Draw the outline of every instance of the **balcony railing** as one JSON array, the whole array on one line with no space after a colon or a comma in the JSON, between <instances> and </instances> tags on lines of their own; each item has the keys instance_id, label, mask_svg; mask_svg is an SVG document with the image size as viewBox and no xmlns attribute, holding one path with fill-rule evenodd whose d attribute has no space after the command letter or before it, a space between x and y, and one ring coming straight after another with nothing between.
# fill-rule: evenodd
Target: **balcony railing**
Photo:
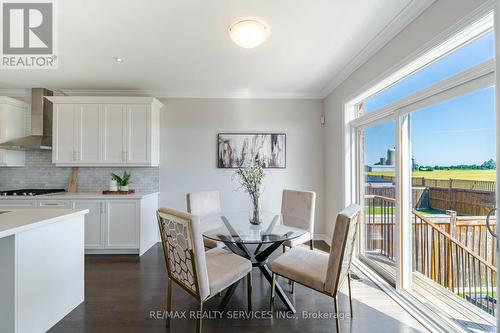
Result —
<instances>
[{"instance_id":1,"label":"balcony railing","mask_svg":"<svg viewBox=\"0 0 500 333\"><path fill-rule=\"evenodd\" d=\"M495 254L496 240L487 235L483 217L467 218L458 217L455 226L450 223L434 223L427 217L413 209L412 220L412 265L414 271L423 275L492 315L496 313L496 261ZM374 195L366 195L365 200L365 225L366 251L394 262L395 199Z\"/></svg>"}]
</instances>

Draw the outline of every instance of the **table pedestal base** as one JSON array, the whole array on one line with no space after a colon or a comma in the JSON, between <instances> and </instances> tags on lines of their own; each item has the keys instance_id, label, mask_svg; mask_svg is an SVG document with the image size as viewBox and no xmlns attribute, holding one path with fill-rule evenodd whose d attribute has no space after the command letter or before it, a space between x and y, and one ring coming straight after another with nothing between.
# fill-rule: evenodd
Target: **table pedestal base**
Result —
<instances>
[{"instance_id":1,"label":"table pedestal base","mask_svg":"<svg viewBox=\"0 0 500 333\"><path fill-rule=\"evenodd\" d=\"M257 267L268 281L271 286L272 284L272 272L268 265L268 258L275 250L281 246L284 241L280 241L272 243L262 251L259 251L262 245L260 243L254 252L250 251L243 243L236 243L228 241L224 241L224 244L234 253L250 260L253 267ZM296 313L296 310L290 299L289 299L280 285L276 282L275 287L276 295L281 299L288 311ZM232 296L239 282L238 282L230 286L219 306L219 310L223 310Z\"/></svg>"}]
</instances>

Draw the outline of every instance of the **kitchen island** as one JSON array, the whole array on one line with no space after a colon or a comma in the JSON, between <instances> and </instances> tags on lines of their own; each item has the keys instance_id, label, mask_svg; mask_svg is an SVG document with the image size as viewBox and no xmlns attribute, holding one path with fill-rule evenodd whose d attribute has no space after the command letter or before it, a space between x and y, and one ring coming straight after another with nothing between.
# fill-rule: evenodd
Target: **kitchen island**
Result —
<instances>
[{"instance_id":1,"label":"kitchen island","mask_svg":"<svg viewBox=\"0 0 500 333\"><path fill-rule=\"evenodd\" d=\"M89 210L63 209L17 209L6 211L0 211L0 298L0 332L32 333L45 332L49 329L77 306L84 301L84 218Z\"/></svg>"}]
</instances>

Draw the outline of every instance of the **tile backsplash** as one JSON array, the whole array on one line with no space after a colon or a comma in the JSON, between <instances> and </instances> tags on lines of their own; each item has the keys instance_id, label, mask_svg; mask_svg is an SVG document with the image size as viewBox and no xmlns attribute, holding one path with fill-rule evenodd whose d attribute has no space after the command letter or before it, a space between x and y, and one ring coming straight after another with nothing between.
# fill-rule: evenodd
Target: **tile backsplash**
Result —
<instances>
[{"instance_id":1,"label":"tile backsplash","mask_svg":"<svg viewBox=\"0 0 500 333\"><path fill-rule=\"evenodd\" d=\"M0 191L5 190L28 188L61 188L66 189L71 171L71 167L56 167L52 162L52 155L51 151L26 151L26 163L25 167L16 167L0 168ZM132 175L132 183L130 187L139 192L154 192L159 191L159 167L79 167L78 174L77 191L82 192L96 192L104 190L109 187L110 173L122 174L124 170L130 171Z\"/></svg>"}]
</instances>

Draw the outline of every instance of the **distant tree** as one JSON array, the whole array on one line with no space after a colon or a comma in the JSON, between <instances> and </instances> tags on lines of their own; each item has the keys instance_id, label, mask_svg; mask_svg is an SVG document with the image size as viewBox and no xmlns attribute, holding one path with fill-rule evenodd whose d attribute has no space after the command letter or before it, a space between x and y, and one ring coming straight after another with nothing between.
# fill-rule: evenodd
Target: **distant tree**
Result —
<instances>
[{"instance_id":1,"label":"distant tree","mask_svg":"<svg viewBox=\"0 0 500 333\"><path fill-rule=\"evenodd\" d=\"M489 160L485 162L481 165L481 168L491 170L495 170L496 168L496 164L494 160L492 159Z\"/></svg>"}]
</instances>

